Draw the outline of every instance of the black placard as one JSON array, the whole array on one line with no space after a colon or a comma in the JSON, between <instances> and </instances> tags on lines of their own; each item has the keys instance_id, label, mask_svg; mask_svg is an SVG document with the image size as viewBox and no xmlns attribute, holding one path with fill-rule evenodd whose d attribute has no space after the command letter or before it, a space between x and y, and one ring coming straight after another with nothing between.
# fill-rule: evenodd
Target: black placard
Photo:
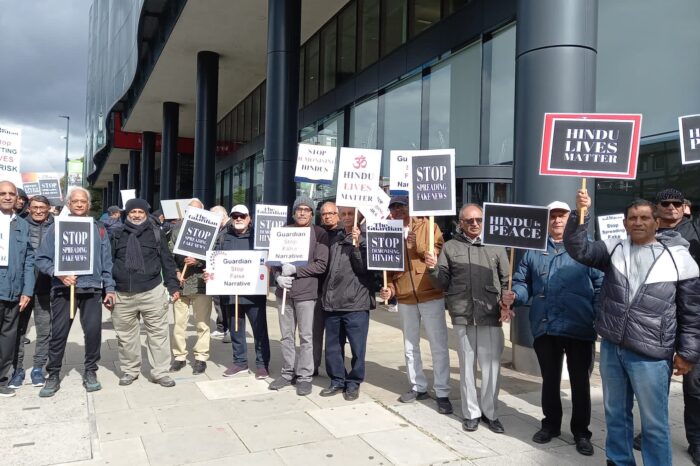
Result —
<instances>
[{"instance_id":1,"label":"black placard","mask_svg":"<svg viewBox=\"0 0 700 466\"><path fill-rule=\"evenodd\" d=\"M366 232L367 256L367 264L369 270L381 270L404 271L404 240L403 223L401 220L391 221L381 222L368 225Z\"/></svg>"},{"instance_id":2,"label":"black placard","mask_svg":"<svg viewBox=\"0 0 700 466\"><path fill-rule=\"evenodd\" d=\"M36 195L41 195L41 192L40 187L38 182L26 182L28 183L23 183L23 189L28 197L30 198Z\"/></svg>"},{"instance_id":3,"label":"black placard","mask_svg":"<svg viewBox=\"0 0 700 466\"><path fill-rule=\"evenodd\" d=\"M54 262L55 268L54 275L87 275L92 274L92 263L94 239L94 233L93 220L90 218L59 218L56 220L55 235L55 255Z\"/></svg>"},{"instance_id":4,"label":"black placard","mask_svg":"<svg viewBox=\"0 0 700 466\"><path fill-rule=\"evenodd\" d=\"M44 180L39 180L39 184L41 195L45 196L50 200L62 200L61 190L59 181L54 179L48 179Z\"/></svg>"},{"instance_id":5,"label":"black placard","mask_svg":"<svg viewBox=\"0 0 700 466\"><path fill-rule=\"evenodd\" d=\"M220 224L220 217L207 211L201 209L189 208L186 214L179 232L173 251L176 254L193 257L202 260L206 260L207 253L212 247L218 233Z\"/></svg>"},{"instance_id":6,"label":"black placard","mask_svg":"<svg viewBox=\"0 0 700 466\"><path fill-rule=\"evenodd\" d=\"M687 116L679 117L679 129L681 144L682 163L685 164L700 163L700 115L691 115Z\"/></svg>"},{"instance_id":7,"label":"black placard","mask_svg":"<svg viewBox=\"0 0 700 466\"><path fill-rule=\"evenodd\" d=\"M448 150L441 153L434 154L428 152L438 152L436 151L427 151L423 154L416 153L410 157L411 185L411 192L409 202L410 216L454 215L456 210L455 195L454 150Z\"/></svg>"},{"instance_id":8,"label":"black placard","mask_svg":"<svg viewBox=\"0 0 700 466\"><path fill-rule=\"evenodd\" d=\"M483 244L524 249L547 250L549 209L545 207L528 206L524 205L485 203L483 211Z\"/></svg>"},{"instance_id":9,"label":"black placard","mask_svg":"<svg viewBox=\"0 0 700 466\"><path fill-rule=\"evenodd\" d=\"M255 235L254 242L254 249L269 249L270 245L270 233L272 228L284 226L287 222L287 206L267 205L258 204L256 207L254 231Z\"/></svg>"}]
</instances>

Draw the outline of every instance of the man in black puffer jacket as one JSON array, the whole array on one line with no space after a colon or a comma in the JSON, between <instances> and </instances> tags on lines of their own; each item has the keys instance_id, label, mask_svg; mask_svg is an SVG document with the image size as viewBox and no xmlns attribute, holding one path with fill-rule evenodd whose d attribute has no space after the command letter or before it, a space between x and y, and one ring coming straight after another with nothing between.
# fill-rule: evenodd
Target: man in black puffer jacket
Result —
<instances>
[{"instance_id":1,"label":"man in black puffer jacket","mask_svg":"<svg viewBox=\"0 0 700 466\"><path fill-rule=\"evenodd\" d=\"M625 225L629 238L589 242L587 237L588 215L580 226L578 214L572 212L567 224L564 237L565 247L570 256L585 265L597 268L605 273L595 324L598 334L602 337L600 368L603 385L607 431L606 450L608 461L618 465L634 464L632 444L633 422L633 397L638 401L642 427L642 444L654 447L641 449L644 464L672 464L671 441L668 420L668 391L673 367L676 375L685 375L700 359L700 285L698 267L688 251L688 243L676 231L655 235L658 224L654 205L648 201L636 200L625 211ZM591 203L586 191L580 190L577 196L577 210L588 209Z\"/></svg>"}]
</instances>

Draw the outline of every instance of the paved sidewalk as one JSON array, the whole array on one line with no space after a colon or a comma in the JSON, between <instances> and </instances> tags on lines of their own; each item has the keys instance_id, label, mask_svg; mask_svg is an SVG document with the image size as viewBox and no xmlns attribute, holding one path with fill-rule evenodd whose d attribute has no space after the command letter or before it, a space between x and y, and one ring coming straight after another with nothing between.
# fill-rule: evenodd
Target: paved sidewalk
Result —
<instances>
[{"instance_id":1,"label":"paved sidewalk","mask_svg":"<svg viewBox=\"0 0 700 466\"><path fill-rule=\"evenodd\" d=\"M510 370L510 347L504 353L499 414L507 433L496 435L483 426L468 435L461 428L458 380L459 372L454 337L450 331L452 387L451 397L457 414L450 416L438 415L434 399L405 405L396 400L407 388L398 315L381 309L373 312L368 342L366 379L357 402L346 402L340 395L322 399L317 393L329 384L323 370L314 381L314 391L309 397L298 397L291 386L279 392L268 391L266 381L258 381L250 374L225 379L221 376L231 358L231 345L212 338L211 358L205 375L193 376L190 365L175 375L177 387L164 389L147 381L147 357L143 346L144 371L131 387L118 387L117 345L108 312L104 310L102 358L98 375L104 390L86 395L81 383L83 353L82 332L78 320L71 330L60 392L51 399L39 399L37 389L28 384L17 391L17 397L0 400L0 456L3 465L39 465L68 463L78 465L172 465L176 464L227 465L412 465L435 464L476 465L597 465L605 463L604 447L605 429L600 379L596 367L592 379L593 415L591 427L596 454L587 458L576 453L570 432L544 446L533 443L530 438L539 427L539 379ZM685 450L682 391L678 378L671 383L671 419L675 465L692 465ZM279 332L276 308L267 306L272 352L271 375L279 374ZM566 398L563 432L569 424L570 394L566 381L561 386ZM425 339L421 345L425 367L431 369L429 348ZM194 326L189 325L188 345L194 344ZM33 340L25 358L31 362Z\"/></svg>"}]
</instances>

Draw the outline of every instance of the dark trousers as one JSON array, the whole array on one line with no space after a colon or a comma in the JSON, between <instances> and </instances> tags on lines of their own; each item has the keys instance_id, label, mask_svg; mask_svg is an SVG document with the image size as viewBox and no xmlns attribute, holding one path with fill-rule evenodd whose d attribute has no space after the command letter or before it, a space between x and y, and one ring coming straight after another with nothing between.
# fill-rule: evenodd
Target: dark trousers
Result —
<instances>
[{"instance_id":1,"label":"dark trousers","mask_svg":"<svg viewBox=\"0 0 700 466\"><path fill-rule=\"evenodd\" d=\"M321 304L321 298L319 298L314 309L314 313L312 337L314 368L314 373L318 373L318 369L322 360L322 353L324 345L325 313Z\"/></svg>"},{"instance_id":2,"label":"dark trousers","mask_svg":"<svg viewBox=\"0 0 700 466\"><path fill-rule=\"evenodd\" d=\"M589 427L591 414L590 377L592 369L594 353L594 342L580 340L567 337L544 335L535 339L533 344L540 366L543 380L541 401L544 417L542 421L542 428L554 432L560 432L562 417L562 407L560 395L560 385L564 353L567 358L567 367L569 375L572 394L572 416L570 427L574 438L591 438Z\"/></svg>"},{"instance_id":3,"label":"dark trousers","mask_svg":"<svg viewBox=\"0 0 700 466\"><path fill-rule=\"evenodd\" d=\"M19 302L4 301L0 300L0 378L10 376L9 372L14 357L19 315Z\"/></svg>"},{"instance_id":4,"label":"dark trousers","mask_svg":"<svg viewBox=\"0 0 700 466\"><path fill-rule=\"evenodd\" d=\"M76 293L75 299L76 311L80 313L80 320L84 335L85 352L84 371L97 371L97 364L100 359L102 306L101 299L101 293ZM51 304L52 323L51 328L51 336L49 346L49 357L46 369L49 375L59 375L67 343L69 332L73 322L70 318L70 297L68 289L56 289L52 291Z\"/></svg>"},{"instance_id":5,"label":"dark trousers","mask_svg":"<svg viewBox=\"0 0 700 466\"><path fill-rule=\"evenodd\" d=\"M348 389L355 389L364 381L366 346L369 322L369 311L352 311L350 312L326 312L325 319L325 350L326 370L333 386L344 387ZM344 347L346 338L349 342L352 355L351 362L351 372L347 372L344 362Z\"/></svg>"},{"instance_id":6,"label":"dark trousers","mask_svg":"<svg viewBox=\"0 0 700 466\"><path fill-rule=\"evenodd\" d=\"M246 315L251 326L254 340L254 346L256 357L256 368L268 368L270 359L270 348L266 316L266 309L264 305L256 304L239 304L238 315L238 330L235 331L235 305L222 305L222 311L226 315L230 316L230 333L232 342L233 356L233 363L239 366L248 367L248 363L246 333Z\"/></svg>"},{"instance_id":7,"label":"dark trousers","mask_svg":"<svg viewBox=\"0 0 700 466\"><path fill-rule=\"evenodd\" d=\"M222 297L213 295L212 300L217 315L216 322L216 327L217 331L224 332L229 331L230 316L226 315L226 314L220 302Z\"/></svg>"},{"instance_id":8,"label":"dark trousers","mask_svg":"<svg viewBox=\"0 0 700 466\"><path fill-rule=\"evenodd\" d=\"M683 376L684 420L687 441L692 445L700 445L700 364L695 364L691 372Z\"/></svg>"},{"instance_id":9,"label":"dark trousers","mask_svg":"<svg viewBox=\"0 0 700 466\"><path fill-rule=\"evenodd\" d=\"M25 346L22 341L28 330L30 320L33 312L37 335L33 360L33 367L38 368L43 368L47 361L48 357L48 351L51 329L50 294L42 294L40 295L35 295L25 310L20 313L15 349L15 356L13 360L13 367L16 369L24 369L24 360Z\"/></svg>"}]
</instances>

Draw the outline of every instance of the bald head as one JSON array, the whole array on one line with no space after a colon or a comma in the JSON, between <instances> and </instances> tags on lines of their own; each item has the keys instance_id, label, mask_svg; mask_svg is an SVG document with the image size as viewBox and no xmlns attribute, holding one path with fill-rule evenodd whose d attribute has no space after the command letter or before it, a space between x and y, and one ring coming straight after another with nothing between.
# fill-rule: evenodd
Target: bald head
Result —
<instances>
[{"instance_id":1,"label":"bald head","mask_svg":"<svg viewBox=\"0 0 700 466\"><path fill-rule=\"evenodd\" d=\"M188 206L194 207L196 208L203 209L204 207L203 203L198 199L197 198L193 198L188 204Z\"/></svg>"}]
</instances>

